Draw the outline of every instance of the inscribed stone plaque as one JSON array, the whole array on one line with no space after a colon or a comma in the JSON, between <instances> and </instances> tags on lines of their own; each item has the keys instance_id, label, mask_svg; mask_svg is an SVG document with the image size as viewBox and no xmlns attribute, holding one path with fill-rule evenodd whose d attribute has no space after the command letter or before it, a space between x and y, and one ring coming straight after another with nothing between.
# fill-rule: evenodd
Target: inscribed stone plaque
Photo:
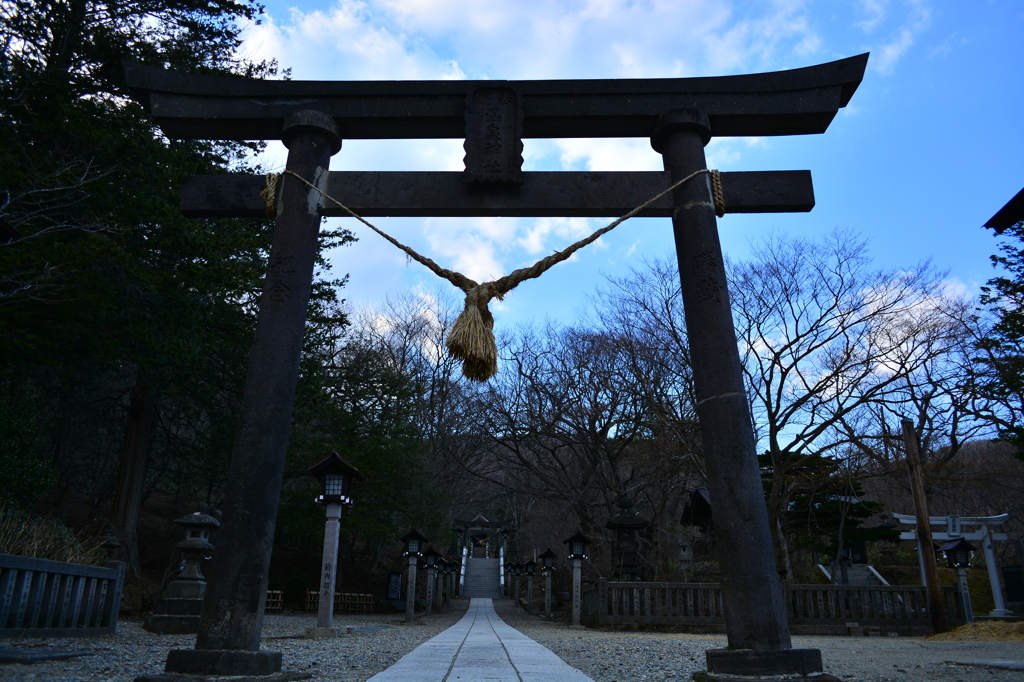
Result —
<instances>
[{"instance_id":1,"label":"inscribed stone plaque","mask_svg":"<svg viewBox=\"0 0 1024 682\"><path fill-rule=\"evenodd\" d=\"M522 172L522 110L517 93L509 88L480 88L468 94L466 111L465 170L463 180L467 183L506 183L519 184L523 183Z\"/></svg>"},{"instance_id":2,"label":"inscribed stone plaque","mask_svg":"<svg viewBox=\"0 0 1024 682\"><path fill-rule=\"evenodd\" d=\"M387 589L387 599L401 599L402 595L402 573L395 571L389 573Z\"/></svg>"}]
</instances>

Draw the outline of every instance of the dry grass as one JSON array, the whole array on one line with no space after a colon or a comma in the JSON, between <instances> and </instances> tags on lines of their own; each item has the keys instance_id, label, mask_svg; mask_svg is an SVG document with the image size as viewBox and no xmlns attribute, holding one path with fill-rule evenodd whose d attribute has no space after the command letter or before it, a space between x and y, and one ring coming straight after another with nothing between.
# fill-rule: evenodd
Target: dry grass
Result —
<instances>
[{"instance_id":1,"label":"dry grass","mask_svg":"<svg viewBox=\"0 0 1024 682\"><path fill-rule=\"evenodd\" d=\"M70 530L59 519L34 517L24 512L16 510L5 504L0 503L0 553L23 557L44 559L72 563L102 566L105 561L104 552L100 547Z\"/></svg>"},{"instance_id":2,"label":"dry grass","mask_svg":"<svg viewBox=\"0 0 1024 682\"><path fill-rule=\"evenodd\" d=\"M942 634L932 635L926 639L941 641L991 641L1014 640L1024 640L1024 622L984 621L980 621L960 626Z\"/></svg>"}]
</instances>

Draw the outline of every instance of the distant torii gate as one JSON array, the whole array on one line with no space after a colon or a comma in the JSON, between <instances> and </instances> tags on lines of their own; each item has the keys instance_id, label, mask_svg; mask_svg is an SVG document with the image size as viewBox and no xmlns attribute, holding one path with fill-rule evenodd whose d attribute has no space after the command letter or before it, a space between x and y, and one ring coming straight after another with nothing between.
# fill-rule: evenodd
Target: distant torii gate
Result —
<instances>
[{"instance_id":1,"label":"distant torii gate","mask_svg":"<svg viewBox=\"0 0 1024 682\"><path fill-rule=\"evenodd\" d=\"M613 80L320 82L272 81L181 74L136 64L125 64L129 86L168 137L194 139L281 139L289 150L287 168L365 216L620 216L705 165L704 147L713 136L766 136L823 133L863 80L868 54L820 65L782 72L710 78ZM639 215L672 217L702 434L722 575L722 595L730 650L708 651L708 671L718 674L770 675L821 671L820 651L792 649L781 587L776 568L730 305L710 181L706 174L683 185ZM259 650L265 589L321 217L339 214L297 179L285 176L278 185L275 229L228 479L223 516L195 649L170 652L168 673L268 674L280 669L280 654ZM632 173L522 172L522 138L648 137L665 162L665 172ZM465 138L466 170L461 173L328 173L330 157L341 149L342 139ZM722 173L726 212L806 212L814 206L810 171ZM183 192L181 211L192 216L254 216L264 211L262 176L193 177Z\"/></svg>"},{"instance_id":2,"label":"distant torii gate","mask_svg":"<svg viewBox=\"0 0 1024 682\"><path fill-rule=\"evenodd\" d=\"M1012 614L1006 607L999 578L998 565L992 541L1005 541L1009 538L1006 533L993 531L992 527L1000 526L1009 520L1008 514L987 517L929 516L929 525L945 526L945 532L931 532L932 541L940 540L947 541L959 539L980 541L984 555L995 607L988 615L996 617L1002 617ZM893 513L892 517L902 524L915 527L914 529L900 532L900 540L916 540L918 544L918 557L922 578L922 584L927 584L925 579L924 554L920 550L920 540L916 533L917 521L916 516ZM965 527L978 527L973 531L965 531Z\"/></svg>"}]
</instances>

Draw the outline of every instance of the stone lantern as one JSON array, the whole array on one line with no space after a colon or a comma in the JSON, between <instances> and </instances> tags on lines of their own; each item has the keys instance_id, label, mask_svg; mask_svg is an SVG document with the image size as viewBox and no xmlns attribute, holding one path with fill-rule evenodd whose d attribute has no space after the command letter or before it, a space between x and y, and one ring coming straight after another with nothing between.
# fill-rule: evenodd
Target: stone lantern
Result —
<instances>
[{"instance_id":1,"label":"stone lantern","mask_svg":"<svg viewBox=\"0 0 1024 682\"><path fill-rule=\"evenodd\" d=\"M512 562L511 572L514 578L515 583L514 596L515 604L518 608L520 601L520 587L521 583L520 578L523 572L523 565L518 562Z\"/></svg>"},{"instance_id":2,"label":"stone lantern","mask_svg":"<svg viewBox=\"0 0 1024 682\"><path fill-rule=\"evenodd\" d=\"M532 615L534 611L533 595L534 583L534 578L537 566L537 562L531 559L526 562L524 566L524 569L527 576L527 599L528 603L527 608L528 613Z\"/></svg>"},{"instance_id":3,"label":"stone lantern","mask_svg":"<svg viewBox=\"0 0 1024 682\"><path fill-rule=\"evenodd\" d=\"M554 563L558 556L548 547L545 552L538 556L541 561L541 572L545 579L545 614L549 621L552 617L552 576L555 570Z\"/></svg>"},{"instance_id":4,"label":"stone lantern","mask_svg":"<svg viewBox=\"0 0 1024 682\"><path fill-rule=\"evenodd\" d=\"M332 450L331 455L308 469L309 473L317 477L321 484L321 493L314 501L322 505L337 504L351 507L352 503L350 490L352 480L363 480L361 473L354 467L343 460L336 450Z\"/></svg>"},{"instance_id":5,"label":"stone lantern","mask_svg":"<svg viewBox=\"0 0 1024 682\"><path fill-rule=\"evenodd\" d=\"M451 573L451 582L450 593L453 598L457 595L456 588L458 588L461 593L461 580L462 566L461 557L457 555L453 555L449 561Z\"/></svg>"},{"instance_id":6,"label":"stone lantern","mask_svg":"<svg viewBox=\"0 0 1024 682\"><path fill-rule=\"evenodd\" d=\"M435 583L436 573L440 556L438 552L431 548L422 554L426 570L426 592L425 596L426 614L430 615L432 611L435 589Z\"/></svg>"},{"instance_id":7,"label":"stone lantern","mask_svg":"<svg viewBox=\"0 0 1024 682\"><path fill-rule=\"evenodd\" d=\"M589 540L579 532L562 542L570 547L568 558L573 562L573 586L572 599L573 607L572 624L575 628L580 626L581 616L581 576L582 562L586 558L586 550Z\"/></svg>"},{"instance_id":8,"label":"stone lantern","mask_svg":"<svg viewBox=\"0 0 1024 682\"><path fill-rule=\"evenodd\" d=\"M614 547L614 560L612 576L622 581L641 580L641 571L638 561L638 543L636 537L636 531L644 529L650 522L636 514L633 510L634 502L625 495L620 495L616 502L619 512L605 523L605 527L616 532L617 536Z\"/></svg>"},{"instance_id":9,"label":"stone lantern","mask_svg":"<svg viewBox=\"0 0 1024 682\"><path fill-rule=\"evenodd\" d=\"M201 571L200 562L208 557L215 548L210 542L210 533L220 527L220 522L212 516L198 511L178 519L173 522L185 529L185 539L177 544L184 557L184 566L175 579L167 587L152 613L148 615L143 625L144 629L154 632L173 634L197 633L207 581Z\"/></svg>"},{"instance_id":10,"label":"stone lantern","mask_svg":"<svg viewBox=\"0 0 1024 682\"><path fill-rule=\"evenodd\" d=\"M364 478L357 469L343 460L335 449L328 457L308 468L308 472L319 479L321 486L320 494L313 501L326 507L326 517L318 607L317 626L306 633L309 637L336 637L339 633L333 626L334 594L337 581L337 562L340 533L340 520L343 506L352 506L350 491L352 479L360 480Z\"/></svg>"},{"instance_id":11,"label":"stone lantern","mask_svg":"<svg viewBox=\"0 0 1024 682\"><path fill-rule=\"evenodd\" d=\"M587 558L586 553L586 547L590 542L579 530L575 535L563 541L563 544L569 545L569 551L568 558L572 560L583 560Z\"/></svg>"},{"instance_id":12,"label":"stone lantern","mask_svg":"<svg viewBox=\"0 0 1024 682\"><path fill-rule=\"evenodd\" d=\"M512 597L514 570L515 563L510 560L504 563L503 567L506 580L504 595L508 598Z\"/></svg>"},{"instance_id":13,"label":"stone lantern","mask_svg":"<svg viewBox=\"0 0 1024 682\"><path fill-rule=\"evenodd\" d=\"M437 563L437 581L438 585L436 589L436 597L437 607L440 611L446 604L446 600L448 576L450 571L449 567L449 563L443 556L438 558Z\"/></svg>"},{"instance_id":14,"label":"stone lantern","mask_svg":"<svg viewBox=\"0 0 1024 682\"><path fill-rule=\"evenodd\" d=\"M408 562L408 583L407 587L406 624L412 625L414 621L414 614L416 595L416 572L419 559L422 555L421 551L428 539L413 529L400 539L404 544L404 554Z\"/></svg>"},{"instance_id":15,"label":"stone lantern","mask_svg":"<svg viewBox=\"0 0 1024 682\"><path fill-rule=\"evenodd\" d=\"M97 539L98 544L103 550L108 561L113 560L115 552L124 545L116 536L114 524L108 522L103 525L101 530L101 534Z\"/></svg>"},{"instance_id":16,"label":"stone lantern","mask_svg":"<svg viewBox=\"0 0 1024 682\"><path fill-rule=\"evenodd\" d=\"M945 554L948 567L954 569L957 577L957 584L963 609L965 622L974 622L973 610L970 598L966 568L970 567L971 554L977 549L969 543L963 537L945 543L938 549Z\"/></svg>"}]
</instances>

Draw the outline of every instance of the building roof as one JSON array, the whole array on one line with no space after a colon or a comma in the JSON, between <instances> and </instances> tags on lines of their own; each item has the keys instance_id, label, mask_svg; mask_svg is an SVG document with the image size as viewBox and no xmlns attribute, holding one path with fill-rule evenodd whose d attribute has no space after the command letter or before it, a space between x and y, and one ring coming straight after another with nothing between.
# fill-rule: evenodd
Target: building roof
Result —
<instances>
[{"instance_id":1,"label":"building roof","mask_svg":"<svg viewBox=\"0 0 1024 682\"><path fill-rule=\"evenodd\" d=\"M993 229L999 234L1016 224L1024 221L1024 188L1012 198L993 216L983 226Z\"/></svg>"}]
</instances>

